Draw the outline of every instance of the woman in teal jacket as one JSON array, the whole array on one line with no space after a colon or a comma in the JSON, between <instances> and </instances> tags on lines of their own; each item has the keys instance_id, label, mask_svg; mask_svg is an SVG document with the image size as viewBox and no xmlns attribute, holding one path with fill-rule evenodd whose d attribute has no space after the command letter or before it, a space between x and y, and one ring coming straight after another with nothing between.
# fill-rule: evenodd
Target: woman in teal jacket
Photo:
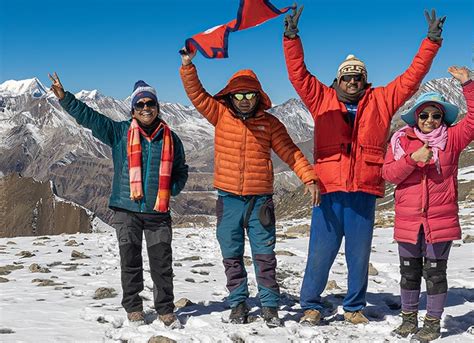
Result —
<instances>
[{"instance_id":1,"label":"woman in teal jacket","mask_svg":"<svg viewBox=\"0 0 474 343\"><path fill-rule=\"evenodd\" d=\"M161 320L168 326L178 326L179 322L173 312L174 308L172 257L171 240L172 236L169 203L170 196L178 195L185 185L188 175L188 167L185 162L185 153L182 143L176 134L172 132L159 115L159 106L155 90L143 81L137 81L132 94L131 120L117 122L97 112L75 98L73 94L65 91L57 75L49 76L52 82L51 89L58 98L62 107L81 125L92 130L93 136L112 148L114 175L109 207L115 211L113 222L117 232L121 263L121 280L123 292L122 304L126 311L129 322L138 325L145 323L142 300L138 294L143 290L142 238L145 234L150 265L151 277L154 283L155 308Z\"/></svg>"}]
</instances>

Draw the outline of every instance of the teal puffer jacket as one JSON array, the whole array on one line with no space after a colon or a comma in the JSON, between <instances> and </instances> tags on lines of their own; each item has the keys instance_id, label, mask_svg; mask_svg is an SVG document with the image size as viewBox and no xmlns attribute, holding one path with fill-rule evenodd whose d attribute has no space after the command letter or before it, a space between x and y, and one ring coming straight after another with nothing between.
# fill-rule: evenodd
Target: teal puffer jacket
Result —
<instances>
[{"instance_id":1,"label":"teal puffer jacket","mask_svg":"<svg viewBox=\"0 0 474 343\"><path fill-rule=\"evenodd\" d=\"M159 132L151 142L141 139L142 151L142 177L144 196L140 201L134 201L130 199L129 171L127 153L127 135L131 120L118 122L111 119L97 112L75 98L73 94L66 92L64 99L60 100L61 106L82 126L92 130L93 136L112 148L114 171L112 190L109 203L109 207L113 209L123 209L128 211L146 213L158 213L153 210L158 190L160 162L162 147L163 129ZM171 195L176 197L184 187L188 177L188 167L185 160L185 154L182 142L173 131L172 136L174 144L174 158L171 183Z\"/></svg>"}]
</instances>

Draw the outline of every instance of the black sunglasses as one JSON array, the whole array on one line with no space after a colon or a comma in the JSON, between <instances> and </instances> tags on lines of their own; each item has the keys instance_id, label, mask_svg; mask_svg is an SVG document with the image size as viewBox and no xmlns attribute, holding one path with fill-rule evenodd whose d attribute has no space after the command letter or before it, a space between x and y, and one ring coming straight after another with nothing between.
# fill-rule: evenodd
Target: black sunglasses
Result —
<instances>
[{"instance_id":1,"label":"black sunglasses","mask_svg":"<svg viewBox=\"0 0 474 343\"><path fill-rule=\"evenodd\" d=\"M340 78L345 82L349 82L353 79L355 82L359 82L363 80L363 75L361 74L357 74L355 75L344 75Z\"/></svg>"},{"instance_id":2,"label":"black sunglasses","mask_svg":"<svg viewBox=\"0 0 474 343\"><path fill-rule=\"evenodd\" d=\"M235 93L231 95L238 101L240 101L244 99L251 100L257 96L257 93L255 92L250 92L246 93Z\"/></svg>"},{"instance_id":3,"label":"black sunglasses","mask_svg":"<svg viewBox=\"0 0 474 343\"><path fill-rule=\"evenodd\" d=\"M153 107L157 105L157 102L154 100L148 100L150 101L142 102L137 102L134 106L135 109L144 109L146 105L148 108Z\"/></svg>"},{"instance_id":4,"label":"black sunglasses","mask_svg":"<svg viewBox=\"0 0 474 343\"><path fill-rule=\"evenodd\" d=\"M442 114L438 113L431 114L426 112L421 112L418 116L419 119L423 120L427 120L430 116L435 120L440 120L443 116Z\"/></svg>"}]
</instances>

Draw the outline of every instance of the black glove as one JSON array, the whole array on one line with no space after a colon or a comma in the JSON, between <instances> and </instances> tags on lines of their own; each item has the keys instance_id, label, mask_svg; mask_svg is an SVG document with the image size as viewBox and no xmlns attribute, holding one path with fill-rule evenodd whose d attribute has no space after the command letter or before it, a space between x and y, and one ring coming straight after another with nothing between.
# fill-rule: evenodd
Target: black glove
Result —
<instances>
[{"instance_id":1,"label":"black glove","mask_svg":"<svg viewBox=\"0 0 474 343\"><path fill-rule=\"evenodd\" d=\"M443 39L441 37L442 29L443 25L446 19L446 15L440 18L436 18L436 13L434 9L432 9L431 14L431 18L429 13L426 9L424 13L429 26L428 31L427 37L431 40L435 42L439 42Z\"/></svg>"},{"instance_id":2,"label":"black glove","mask_svg":"<svg viewBox=\"0 0 474 343\"><path fill-rule=\"evenodd\" d=\"M304 6L301 6L297 11L297 6L295 2L292 9L293 13L291 14L286 15L284 22L285 23L285 27L284 36L285 36L292 39L296 37L296 36L299 31L297 27L299 19L300 16Z\"/></svg>"}]
</instances>

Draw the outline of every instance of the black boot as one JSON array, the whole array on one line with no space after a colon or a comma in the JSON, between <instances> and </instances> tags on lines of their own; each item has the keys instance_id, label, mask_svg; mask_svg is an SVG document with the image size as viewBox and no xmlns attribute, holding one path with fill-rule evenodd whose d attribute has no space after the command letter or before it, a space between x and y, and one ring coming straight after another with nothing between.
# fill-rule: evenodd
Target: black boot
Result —
<instances>
[{"instance_id":1,"label":"black boot","mask_svg":"<svg viewBox=\"0 0 474 343\"><path fill-rule=\"evenodd\" d=\"M278 318L278 313L277 308L271 307L262 307L262 315L264 320L269 328L273 328L282 326L282 323L279 317Z\"/></svg>"},{"instance_id":2,"label":"black boot","mask_svg":"<svg viewBox=\"0 0 474 343\"><path fill-rule=\"evenodd\" d=\"M401 337L405 338L409 336L408 335L416 333L418 329L418 317L417 319L418 312L403 312L402 310L402 322L400 326L399 326L391 332L393 336Z\"/></svg>"},{"instance_id":3,"label":"black boot","mask_svg":"<svg viewBox=\"0 0 474 343\"><path fill-rule=\"evenodd\" d=\"M243 303L240 303L235 307L231 309L231 312L229 318L229 322L233 324L246 324L248 321L249 308L247 306L245 302L241 302Z\"/></svg>"},{"instance_id":4,"label":"black boot","mask_svg":"<svg viewBox=\"0 0 474 343\"><path fill-rule=\"evenodd\" d=\"M441 336L440 329L440 319L427 316L425 316L424 323L423 327L411 338L411 342L415 342L426 343L433 341Z\"/></svg>"}]
</instances>

